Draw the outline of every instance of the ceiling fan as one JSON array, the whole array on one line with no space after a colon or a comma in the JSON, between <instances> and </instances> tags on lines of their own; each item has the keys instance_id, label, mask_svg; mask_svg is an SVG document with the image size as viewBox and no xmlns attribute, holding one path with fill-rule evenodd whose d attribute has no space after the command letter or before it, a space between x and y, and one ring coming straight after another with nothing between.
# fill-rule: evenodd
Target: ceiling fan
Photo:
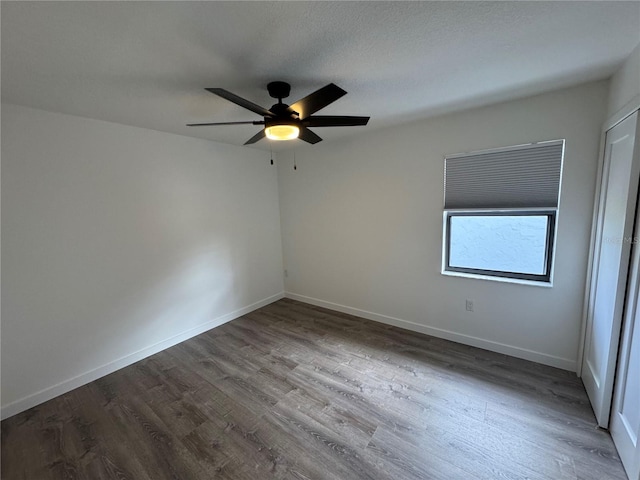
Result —
<instances>
[{"instance_id":1,"label":"ceiling fan","mask_svg":"<svg viewBox=\"0 0 640 480\"><path fill-rule=\"evenodd\" d=\"M267 88L270 96L279 100L270 109L266 109L252 102L221 88L206 88L206 90L253 112L263 117L263 121L247 121L187 124L187 126L205 126L251 124L265 126L262 130L248 140L245 145L255 143L265 137L274 140L289 140L297 138L314 145L323 139L310 130L309 127L327 127L360 126L367 124L370 117L356 116L318 116L312 115L348 93L332 83L325 86L289 106L283 103L282 99L288 97L290 93L290 84L280 81L268 83Z\"/></svg>"}]
</instances>

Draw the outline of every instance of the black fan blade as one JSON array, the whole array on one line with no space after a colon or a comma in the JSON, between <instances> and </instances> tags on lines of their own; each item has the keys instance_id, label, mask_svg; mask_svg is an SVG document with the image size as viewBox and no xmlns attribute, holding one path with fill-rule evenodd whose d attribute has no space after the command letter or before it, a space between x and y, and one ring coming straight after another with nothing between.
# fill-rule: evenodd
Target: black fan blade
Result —
<instances>
[{"instance_id":1,"label":"black fan blade","mask_svg":"<svg viewBox=\"0 0 640 480\"><path fill-rule=\"evenodd\" d=\"M252 137L247 141L243 144L246 145L255 143L265 137L265 131L266 130L262 129L257 134Z\"/></svg>"},{"instance_id":2,"label":"black fan blade","mask_svg":"<svg viewBox=\"0 0 640 480\"><path fill-rule=\"evenodd\" d=\"M264 125L265 121L239 121L237 122L222 122L208 123L204 123L186 124L186 126L205 126L226 125L236 125L245 124L260 125Z\"/></svg>"},{"instance_id":3,"label":"black fan blade","mask_svg":"<svg viewBox=\"0 0 640 480\"><path fill-rule=\"evenodd\" d=\"M272 117L276 115L268 110L250 101L236 95L228 91L221 88L206 88L206 90L210 92L234 103L255 113L264 117Z\"/></svg>"},{"instance_id":4,"label":"black fan blade","mask_svg":"<svg viewBox=\"0 0 640 480\"><path fill-rule=\"evenodd\" d=\"M329 127L352 126L361 126L366 125L371 117L353 116L311 116L302 121L304 126L311 127Z\"/></svg>"},{"instance_id":5,"label":"black fan blade","mask_svg":"<svg viewBox=\"0 0 640 480\"><path fill-rule=\"evenodd\" d=\"M330 104L345 95L347 92L332 83L314 92L293 104L288 109L298 112L300 119L305 119L314 113Z\"/></svg>"},{"instance_id":6,"label":"black fan blade","mask_svg":"<svg viewBox=\"0 0 640 480\"><path fill-rule=\"evenodd\" d=\"M301 125L300 129L299 136L298 138L306 142L311 144L315 144L323 140L322 139L322 138L317 135L313 132L307 128Z\"/></svg>"}]
</instances>

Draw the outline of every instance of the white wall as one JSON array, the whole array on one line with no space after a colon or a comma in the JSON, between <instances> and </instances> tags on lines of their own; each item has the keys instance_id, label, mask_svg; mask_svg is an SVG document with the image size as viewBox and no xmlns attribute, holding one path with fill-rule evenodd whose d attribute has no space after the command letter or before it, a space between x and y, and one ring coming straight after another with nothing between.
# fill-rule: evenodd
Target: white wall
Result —
<instances>
[{"instance_id":1,"label":"white wall","mask_svg":"<svg viewBox=\"0 0 640 480\"><path fill-rule=\"evenodd\" d=\"M635 99L635 103L634 107L637 107L640 102L640 44L639 44L618 71L612 76L609 94L607 114L608 118L613 116L621 110L626 107L629 102Z\"/></svg>"},{"instance_id":2,"label":"white wall","mask_svg":"<svg viewBox=\"0 0 640 480\"><path fill-rule=\"evenodd\" d=\"M2 415L6 417L276 299L282 295L282 258L276 171L265 152L99 121L8 105L2 105Z\"/></svg>"},{"instance_id":3,"label":"white wall","mask_svg":"<svg viewBox=\"0 0 640 480\"><path fill-rule=\"evenodd\" d=\"M576 366L601 126L605 116L608 82L598 82L520 100L444 116L391 129L367 132L339 143L296 148L297 171L292 170L292 151L278 155L278 168L284 260L288 275L284 285L290 297L470 344L572 370ZM441 274L443 183L443 157L448 154L561 138L567 139L559 219L554 284L552 288L446 276ZM474 313L465 311L465 298L474 300Z\"/></svg>"}]
</instances>

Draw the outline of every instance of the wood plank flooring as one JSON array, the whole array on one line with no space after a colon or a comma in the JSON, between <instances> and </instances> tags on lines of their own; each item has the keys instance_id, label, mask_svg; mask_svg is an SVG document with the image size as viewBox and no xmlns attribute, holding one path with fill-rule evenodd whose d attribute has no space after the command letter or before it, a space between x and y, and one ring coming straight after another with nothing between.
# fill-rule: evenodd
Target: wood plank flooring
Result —
<instances>
[{"instance_id":1,"label":"wood plank flooring","mask_svg":"<svg viewBox=\"0 0 640 480\"><path fill-rule=\"evenodd\" d=\"M609 434L595 428L595 420L580 380L568 372L372 322L363 319L284 299L6 420L1 423L2 480L93 479L248 479L379 480L440 479L444 480L505 479L601 480L626 478Z\"/></svg>"}]
</instances>

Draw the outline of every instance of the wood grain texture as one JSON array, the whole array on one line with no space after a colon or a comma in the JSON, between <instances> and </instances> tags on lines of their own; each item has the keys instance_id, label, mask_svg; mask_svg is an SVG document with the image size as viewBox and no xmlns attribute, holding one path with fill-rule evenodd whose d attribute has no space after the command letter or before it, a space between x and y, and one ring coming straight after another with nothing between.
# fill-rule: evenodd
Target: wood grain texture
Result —
<instances>
[{"instance_id":1,"label":"wood grain texture","mask_svg":"<svg viewBox=\"0 0 640 480\"><path fill-rule=\"evenodd\" d=\"M512 479L593 480L626 478L609 434L598 430L581 381L571 373L290 300L286 298L1 422L2 480L92 479L147 480L176 479L306 479L321 480Z\"/></svg>"}]
</instances>

